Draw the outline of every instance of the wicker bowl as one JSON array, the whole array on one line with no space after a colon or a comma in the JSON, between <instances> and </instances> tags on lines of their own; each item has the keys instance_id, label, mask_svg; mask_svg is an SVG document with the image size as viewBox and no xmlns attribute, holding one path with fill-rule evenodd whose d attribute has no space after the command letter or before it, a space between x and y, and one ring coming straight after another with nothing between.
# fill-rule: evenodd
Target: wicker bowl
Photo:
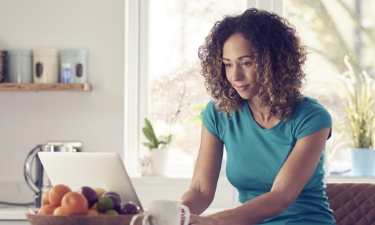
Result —
<instances>
[{"instance_id":1,"label":"wicker bowl","mask_svg":"<svg viewBox=\"0 0 375 225\"><path fill-rule=\"evenodd\" d=\"M31 225L87 225L129 225L131 220L134 215L120 215L114 216L102 215L96 216L92 215L84 216L63 216L43 215L39 215L27 213L26 214L27 219ZM142 216L139 217L134 225L142 225Z\"/></svg>"}]
</instances>

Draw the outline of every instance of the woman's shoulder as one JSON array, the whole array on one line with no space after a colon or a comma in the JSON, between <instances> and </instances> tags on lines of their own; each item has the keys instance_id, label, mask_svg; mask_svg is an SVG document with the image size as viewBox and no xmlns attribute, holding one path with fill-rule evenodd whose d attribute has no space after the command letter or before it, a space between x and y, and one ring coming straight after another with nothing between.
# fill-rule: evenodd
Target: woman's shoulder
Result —
<instances>
[{"instance_id":1,"label":"woman's shoulder","mask_svg":"<svg viewBox=\"0 0 375 225\"><path fill-rule=\"evenodd\" d=\"M303 137L315 132L324 128L332 128L332 119L328 111L324 107L323 105L319 103L316 99L306 96L304 96L303 101L299 103L292 115L291 123L293 124L295 136L298 140Z\"/></svg>"},{"instance_id":2,"label":"woman's shoulder","mask_svg":"<svg viewBox=\"0 0 375 225\"><path fill-rule=\"evenodd\" d=\"M224 117L225 115L225 113L224 112L220 112L217 108L217 101L213 100L210 100L206 105L206 106L202 113L207 115L208 117L208 115L218 117Z\"/></svg>"},{"instance_id":3,"label":"woman's shoulder","mask_svg":"<svg viewBox=\"0 0 375 225\"><path fill-rule=\"evenodd\" d=\"M209 114L207 115L217 114L218 112L218 110L216 108L216 102L214 100L210 100L206 105L203 111L202 110L202 114Z\"/></svg>"},{"instance_id":4,"label":"woman's shoulder","mask_svg":"<svg viewBox=\"0 0 375 225\"><path fill-rule=\"evenodd\" d=\"M210 100L206 105L203 111L204 112L209 113L213 113L217 112L217 110L215 104L216 104L214 100Z\"/></svg>"},{"instance_id":5,"label":"woman's shoulder","mask_svg":"<svg viewBox=\"0 0 375 225\"><path fill-rule=\"evenodd\" d=\"M317 112L328 113L328 112L324 106L317 100L311 97L307 96L301 96L302 100L302 101L296 104L293 111L294 111L293 115L297 115L301 114Z\"/></svg>"},{"instance_id":6,"label":"woman's shoulder","mask_svg":"<svg viewBox=\"0 0 375 225\"><path fill-rule=\"evenodd\" d=\"M221 112L217 110L216 103L213 99L207 103L206 108L202 111L201 115L202 117L202 121L207 130L213 135L219 139L222 140L223 137L225 133L228 123L227 117L225 112Z\"/></svg>"},{"instance_id":7,"label":"woman's shoulder","mask_svg":"<svg viewBox=\"0 0 375 225\"><path fill-rule=\"evenodd\" d=\"M319 122L323 121L326 123L332 123L332 119L330 114L326 108L317 100L311 97L307 96L303 96L303 98L301 102L296 104L293 110L291 121L294 123L302 123L306 124L307 120L310 123Z\"/></svg>"},{"instance_id":8,"label":"woman's shoulder","mask_svg":"<svg viewBox=\"0 0 375 225\"><path fill-rule=\"evenodd\" d=\"M209 108L214 109L216 104L216 101L215 100L211 100L206 104L206 108Z\"/></svg>"}]
</instances>

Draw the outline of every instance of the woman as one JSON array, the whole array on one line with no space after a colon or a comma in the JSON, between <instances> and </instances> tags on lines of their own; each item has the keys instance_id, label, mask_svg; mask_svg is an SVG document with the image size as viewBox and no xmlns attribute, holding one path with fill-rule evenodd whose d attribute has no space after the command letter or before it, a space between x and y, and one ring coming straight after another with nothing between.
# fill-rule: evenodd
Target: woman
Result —
<instances>
[{"instance_id":1,"label":"woman","mask_svg":"<svg viewBox=\"0 0 375 225\"><path fill-rule=\"evenodd\" d=\"M202 113L203 124L200 149L190 189L182 197L183 204L187 205L193 214L190 219L190 224L204 225L261 224L306 224L336 224L329 207L325 193L323 162L323 152L326 141L330 136L332 122L329 113L315 100L300 93L305 75L302 68L306 59L306 48L302 46L294 28L284 19L273 13L252 8L237 16L228 16L215 24L205 41L205 45L200 47L199 52L206 87L213 99ZM227 178L239 193L240 206L204 217L198 215L205 211L213 200L218 179L223 153L223 145L227 152Z\"/></svg>"}]
</instances>

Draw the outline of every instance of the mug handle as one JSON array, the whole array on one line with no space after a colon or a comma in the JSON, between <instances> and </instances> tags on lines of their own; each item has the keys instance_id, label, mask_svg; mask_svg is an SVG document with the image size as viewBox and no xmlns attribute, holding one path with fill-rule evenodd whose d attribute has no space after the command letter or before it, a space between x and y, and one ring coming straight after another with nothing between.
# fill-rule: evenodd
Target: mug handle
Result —
<instances>
[{"instance_id":1,"label":"mug handle","mask_svg":"<svg viewBox=\"0 0 375 225\"><path fill-rule=\"evenodd\" d=\"M138 217L143 216L144 216L142 221L142 225L147 225L146 222L148 218L149 220L150 215L147 213L144 212L137 214L133 216L131 222L130 220L130 225L135 225L135 223L138 218Z\"/></svg>"},{"instance_id":2,"label":"mug handle","mask_svg":"<svg viewBox=\"0 0 375 225\"><path fill-rule=\"evenodd\" d=\"M190 211L188 207L184 205L181 205L180 208L184 211L185 217L184 225L188 225L190 221Z\"/></svg>"}]
</instances>

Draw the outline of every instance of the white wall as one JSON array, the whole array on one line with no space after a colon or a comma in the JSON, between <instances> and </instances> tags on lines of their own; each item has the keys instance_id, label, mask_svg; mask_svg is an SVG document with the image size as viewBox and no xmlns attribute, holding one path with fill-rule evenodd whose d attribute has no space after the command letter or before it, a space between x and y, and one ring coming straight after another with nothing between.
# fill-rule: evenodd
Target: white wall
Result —
<instances>
[{"instance_id":1,"label":"white wall","mask_svg":"<svg viewBox=\"0 0 375 225\"><path fill-rule=\"evenodd\" d=\"M30 92L13 91L5 92L0 92L0 182L24 182L23 171L23 165L28 152L38 144L43 144L50 140L65 141L83 141L83 151L106 151L117 152L123 155L124 109L124 0L112 0L108 1L98 0L66 0L62 1L40 0L0 0L0 49L9 49L20 48L33 49L42 47L67 48L86 48L89 52L89 70L88 79L94 89L90 92L54 92L50 91Z\"/></svg>"}]
</instances>

